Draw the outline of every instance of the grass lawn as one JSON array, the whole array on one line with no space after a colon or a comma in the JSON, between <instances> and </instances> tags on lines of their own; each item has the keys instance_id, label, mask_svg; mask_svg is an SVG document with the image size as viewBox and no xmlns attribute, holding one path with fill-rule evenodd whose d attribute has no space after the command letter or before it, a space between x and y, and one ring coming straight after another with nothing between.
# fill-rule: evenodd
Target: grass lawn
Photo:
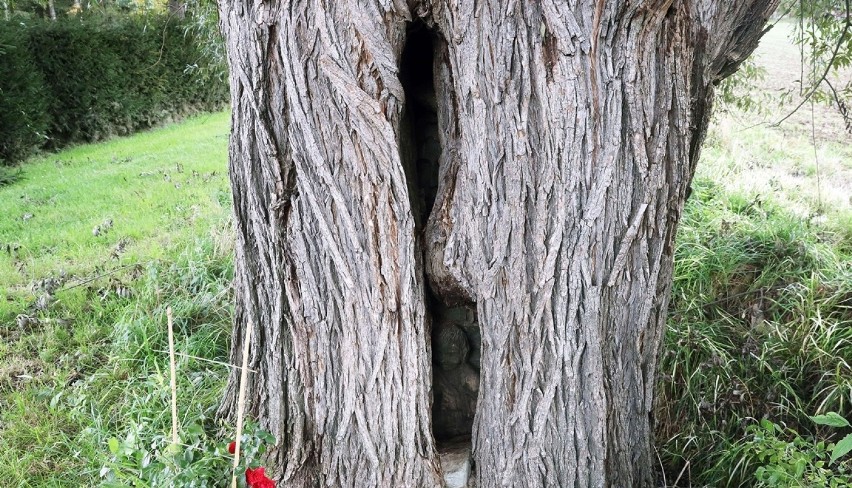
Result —
<instances>
[{"instance_id":1,"label":"grass lawn","mask_svg":"<svg viewBox=\"0 0 852 488\"><path fill-rule=\"evenodd\" d=\"M0 318L8 320L33 298L32 284L37 280L64 273L69 281L87 278L96 271L160 258L175 246L205 234L213 221L221 221L230 207L226 151L229 117L225 112L197 118L182 124L100 144L80 146L36 159L26 164L22 181L0 189L0 242L7 252L0 254L0 282L5 284L0 302Z\"/></svg>"}]
</instances>

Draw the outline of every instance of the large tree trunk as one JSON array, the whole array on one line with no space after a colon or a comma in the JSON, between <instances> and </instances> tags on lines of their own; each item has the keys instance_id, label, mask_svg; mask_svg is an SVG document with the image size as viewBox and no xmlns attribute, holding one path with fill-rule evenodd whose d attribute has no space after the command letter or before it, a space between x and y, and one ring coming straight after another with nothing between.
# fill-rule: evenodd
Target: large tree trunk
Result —
<instances>
[{"instance_id":1,"label":"large tree trunk","mask_svg":"<svg viewBox=\"0 0 852 488\"><path fill-rule=\"evenodd\" d=\"M471 435L478 486L652 486L651 407L655 373L671 283L673 241L708 120L714 84L731 73L753 48L778 0L614 1L427 1L243 2L220 0L221 20L228 46L233 112L230 159L237 228L237 310L232 359L237 364L245 327L253 327L251 411L279 440L269 460L283 486L440 486L442 475L432 428L432 329L458 305L474 307L482 339L478 402ZM434 169L426 157L429 131L435 132L441 144ZM233 375L221 412L232 414L236 381ZM435 405L436 427L447 412ZM427 47L405 49L406 38Z\"/></svg>"}]
</instances>

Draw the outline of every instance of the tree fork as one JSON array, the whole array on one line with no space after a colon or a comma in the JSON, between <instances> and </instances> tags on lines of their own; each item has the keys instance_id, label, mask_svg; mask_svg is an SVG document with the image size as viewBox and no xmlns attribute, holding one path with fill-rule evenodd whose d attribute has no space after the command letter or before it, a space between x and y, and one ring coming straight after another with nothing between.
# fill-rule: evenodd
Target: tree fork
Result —
<instances>
[{"instance_id":1,"label":"tree fork","mask_svg":"<svg viewBox=\"0 0 852 488\"><path fill-rule=\"evenodd\" d=\"M243 2L220 0L221 24L227 42L233 112L230 157L236 228L236 317L231 359L238 363L243 328L252 323L250 411L279 440L268 461L283 486L440 486L442 475L433 432L431 323L453 305L474 305L482 339L478 400L472 435L477 486L652 486L651 412L655 372L671 283L673 240L709 118L714 84L731 73L754 48L778 0L614 1L420 2L410 8L403 2ZM434 114L416 111L417 88L404 80L406 38L416 17L432 31ZM438 164L418 156L438 131ZM235 401L233 374L220 413L230 415ZM422 131L426 116L438 119Z\"/></svg>"}]
</instances>

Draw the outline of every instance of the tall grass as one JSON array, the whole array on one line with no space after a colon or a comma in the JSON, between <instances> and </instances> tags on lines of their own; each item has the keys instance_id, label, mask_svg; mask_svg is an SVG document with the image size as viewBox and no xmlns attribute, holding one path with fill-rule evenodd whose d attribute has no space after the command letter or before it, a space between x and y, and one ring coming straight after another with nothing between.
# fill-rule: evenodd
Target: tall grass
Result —
<instances>
[{"instance_id":1,"label":"tall grass","mask_svg":"<svg viewBox=\"0 0 852 488\"><path fill-rule=\"evenodd\" d=\"M661 361L656 412L658 445L669 481L681 476L682 486L742 486L754 483L752 460L727 457L739 440L746 437L746 427L763 418L779 422L806 434L818 434L806 415L833 411L849 416L852 395L852 249L843 236L812 225L761 197L727 194L711 181L698 179L678 236L672 304L664 356Z\"/></svg>"},{"instance_id":2,"label":"tall grass","mask_svg":"<svg viewBox=\"0 0 852 488\"><path fill-rule=\"evenodd\" d=\"M226 366L188 357L226 361L231 322L232 236L225 164L228 115L214 114L124 139L77 147L31 161L21 169L21 177L0 189L0 211L9 218L0 221L0 283L0 442L0 484L8 486L95 486L107 479L114 459L108 440L120 438L123 446L136 445L149 448L170 430L168 363L165 310L170 304L174 308L179 387L181 427L217 430L212 419L226 375ZM106 229L105 220L114 224L98 235L92 234L95 225Z\"/></svg>"},{"instance_id":3,"label":"tall grass","mask_svg":"<svg viewBox=\"0 0 852 488\"><path fill-rule=\"evenodd\" d=\"M68 332L50 327L32 340L34 346L45 347L49 352L41 357L58 363L55 378L37 378L22 388L11 388L3 391L2 434L0 438L0 478L13 486L92 486L100 477L102 468L111 463L107 443L112 436L140 446L157 442L169 432L171 423L169 406L170 396L165 315L167 304L175 309L175 330L178 365L179 413L182 425L201 425L214 430L213 413L220 398L228 367L187 356L226 361L230 329L232 269L229 252L214 245L209 238L200 240L170 261L159 261L149 264L131 285L133 295L127 298L114 294L103 300L92 290L91 323L74 325L77 331Z\"/></svg>"}]
</instances>

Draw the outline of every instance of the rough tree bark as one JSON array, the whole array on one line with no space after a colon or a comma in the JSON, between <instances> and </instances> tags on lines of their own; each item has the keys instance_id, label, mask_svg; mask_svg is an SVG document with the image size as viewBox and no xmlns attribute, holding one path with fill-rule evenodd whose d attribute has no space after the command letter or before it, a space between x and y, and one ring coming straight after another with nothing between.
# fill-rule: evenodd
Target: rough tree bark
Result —
<instances>
[{"instance_id":1,"label":"rough tree bark","mask_svg":"<svg viewBox=\"0 0 852 488\"><path fill-rule=\"evenodd\" d=\"M472 438L478 486L649 486L653 485L651 397L671 284L673 240L709 118L714 84L734 71L755 46L778 0L657 0L639 1L353 0L305 2L220 0L221 25L227 41L233 110L230 162L237 230L237 308L231 360L238 364L244 327L252 327L250 410L279 440L269 459L281 486L440 486L442 473L431 426L432 369L430 335L434 303L475 305L482 338L480 387ZM409 150L406 92L399 75L407 33L415 20L431 29L435 100L441 144L437 196L425 222L418 217ZM232 376L221 413L232 414L236 376Z\"/></svg>"}]
</instances>

